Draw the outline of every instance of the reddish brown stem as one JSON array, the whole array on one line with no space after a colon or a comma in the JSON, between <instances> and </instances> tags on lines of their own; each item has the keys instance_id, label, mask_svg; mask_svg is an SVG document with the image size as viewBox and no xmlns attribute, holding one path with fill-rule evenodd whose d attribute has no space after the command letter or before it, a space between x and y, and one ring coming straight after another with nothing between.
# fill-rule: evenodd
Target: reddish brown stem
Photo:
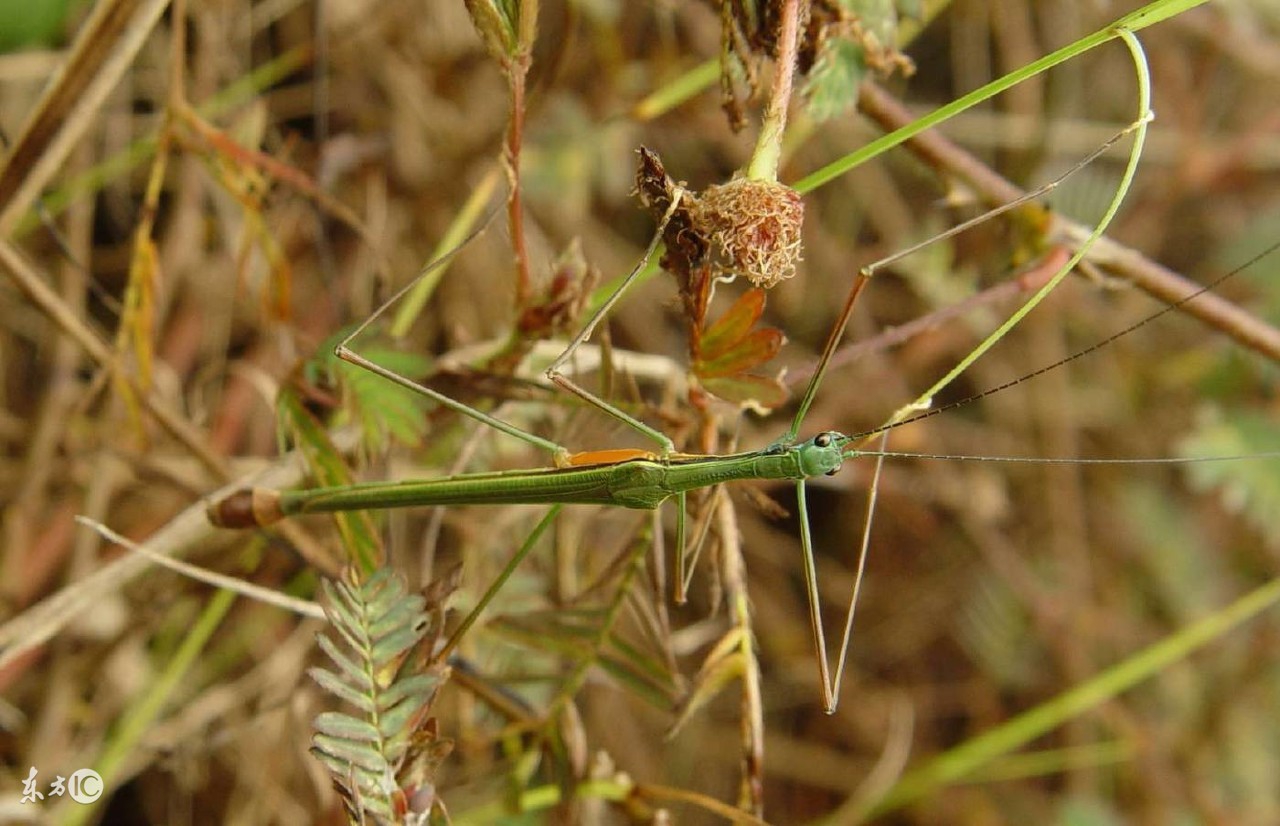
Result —
<instances>
[{"instance_id":1,"label":"reddish brown stem","mask_svg":"<svg viewBox=\"0 0 1280 826\"><path fill-rule=\"evenodd\" d=\"M506 65L511 95L511 114L505 150L509 181L508 214L516 272L515 304L517 315L528 306L531 289L531 279L524 231L520 169L520 156L523 140L523 131L525 112L526 79L530 61L527 51L522 53Z\"/></svg>"}]
</instances>

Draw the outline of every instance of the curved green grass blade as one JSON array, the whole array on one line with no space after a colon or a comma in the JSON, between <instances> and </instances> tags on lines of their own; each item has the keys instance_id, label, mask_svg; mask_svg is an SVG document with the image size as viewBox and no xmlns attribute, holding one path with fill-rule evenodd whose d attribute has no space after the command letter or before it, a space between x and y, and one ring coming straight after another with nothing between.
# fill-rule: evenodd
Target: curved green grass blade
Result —
<instances>
[{"instance_id":1,"label":"curved green grass blade","mask_svg":"<svg viewBox=\"0 0 1280 826\"><path fill-rule=\"evenodd\" d=\"M1138 11L1121 18L1114 23L981 87L889 134L884 136L800 179L793 186L798 192L807 193L813 191L856 167L923 132L1035 76L1122 36L1123 31L1136 31L1200 4L1203 0L1165 0L1149 4Z\"/></svg>"}]
</instances>

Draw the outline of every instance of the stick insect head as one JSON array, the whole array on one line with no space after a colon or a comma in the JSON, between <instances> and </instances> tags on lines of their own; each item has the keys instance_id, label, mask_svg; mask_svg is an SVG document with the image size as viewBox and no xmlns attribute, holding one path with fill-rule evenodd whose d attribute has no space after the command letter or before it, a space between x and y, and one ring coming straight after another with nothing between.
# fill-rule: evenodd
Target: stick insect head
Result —
<instances>
[{"instance_id":1,"label":"stick insect head","mask_svg":"<svg viewBox=\"0 0 1280 826\"><path fill-rule=\"evenodd\" d=\"M836 431L827 431L818 434L811 439L800 444L795 447L802 471L806 477L810 477L825 474L830 475L838 471L845 457L844 448L851 441L850 437Z\"/></svg>"}]
</instances>

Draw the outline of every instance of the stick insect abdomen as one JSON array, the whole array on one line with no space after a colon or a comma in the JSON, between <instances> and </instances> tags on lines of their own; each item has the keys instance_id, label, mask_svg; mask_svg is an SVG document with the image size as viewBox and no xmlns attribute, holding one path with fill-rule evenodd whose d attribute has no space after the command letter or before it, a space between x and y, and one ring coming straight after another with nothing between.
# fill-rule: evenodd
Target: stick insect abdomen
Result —
<instances>
[{"instance_id":1,"label":"stick insect abdomen","mask_svg":"<svg viewBox=\"0 0 1280 826\"><path fill-rule=\"evenodd\" d=\"M366 483L343 487L279 491L257 488L240 490L213 502L208 511L210 520L221 527L242 528L268 525L292 515L377 508L452 505L551 504L600 504L652 509L671 494L657 489L644 490L646 479L651 487L653 474L661 475L662 466L650 461L634 461L612 466L478 473L440 479Z\"/></svg>"}]
</instances>

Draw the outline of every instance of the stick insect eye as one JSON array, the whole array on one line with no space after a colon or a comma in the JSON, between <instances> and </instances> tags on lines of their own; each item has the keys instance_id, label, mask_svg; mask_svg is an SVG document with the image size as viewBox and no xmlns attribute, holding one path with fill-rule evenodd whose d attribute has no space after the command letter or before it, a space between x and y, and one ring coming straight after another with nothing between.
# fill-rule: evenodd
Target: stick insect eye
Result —
<instances>
[{"instance_id":1,"label":"stick insect eye","mask_svg":"<svg viewBox=\"0 0 1280 826\"><path fill-rule=\"evenodd\" d=\"M814 440L815 447L824 448L828 447L832 442L832 437L830 433L826 433L824 432L817 435Z\"/></svg>"}]
</instances>

